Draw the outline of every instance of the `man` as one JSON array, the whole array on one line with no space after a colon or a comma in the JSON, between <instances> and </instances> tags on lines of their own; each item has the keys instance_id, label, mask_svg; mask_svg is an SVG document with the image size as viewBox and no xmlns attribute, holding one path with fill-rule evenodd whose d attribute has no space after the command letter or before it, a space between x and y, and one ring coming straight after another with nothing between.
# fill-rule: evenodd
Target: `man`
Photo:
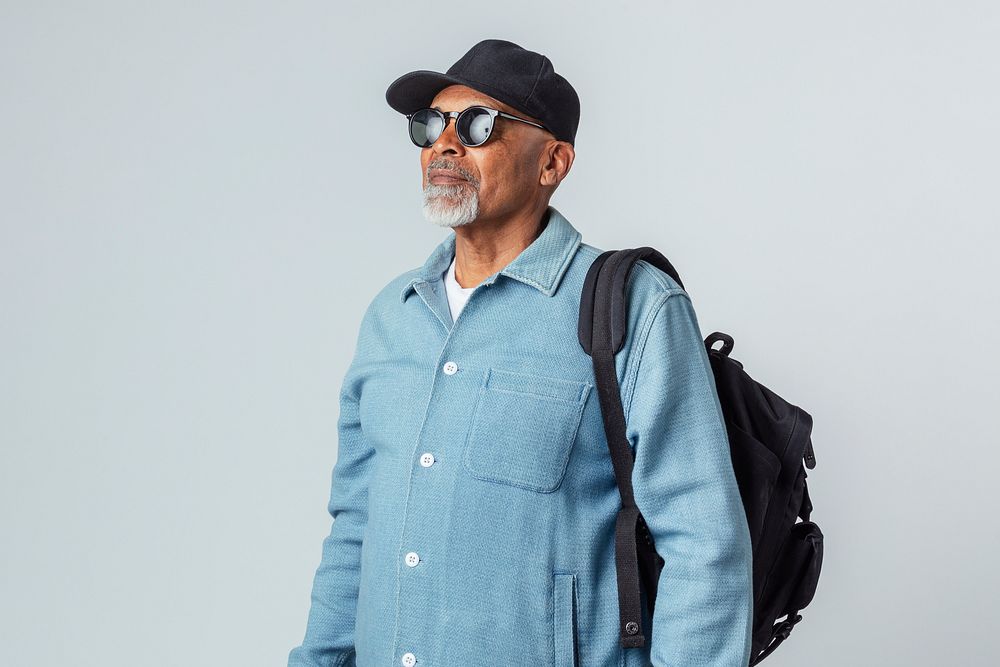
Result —
<instances>
[{"instance_id":1,"label":"man","mask_svg":"<svg viewBox=\"0 0 1000 667\"><path fill-rule=\"evenodd\" d=\"M546 57L503 40L483 40L443 74L419 70L400 77L386 91L390 106L409 116L410 137L421 149L425 217L453 230L421 267L401 274L381 289L366 310L340 397L339 444L328 509L334 520L315 577L305 639L289 655L289 666L416 666L619 667L626 665L746 667L749 661L752 613L751 545L710 365L690 298L671 277L642 261L628 279L629 337L615 360L633 453L635 497L665 564L659 580L654 617L642 621L649 636L643 647L621 648L614 546L615 520L620 504L589 357L578 342L577 321L584 276L601 250L581 242L581 234L548 201L573 164L579 105L577 94Z\"/></svg>"}]
</instances>

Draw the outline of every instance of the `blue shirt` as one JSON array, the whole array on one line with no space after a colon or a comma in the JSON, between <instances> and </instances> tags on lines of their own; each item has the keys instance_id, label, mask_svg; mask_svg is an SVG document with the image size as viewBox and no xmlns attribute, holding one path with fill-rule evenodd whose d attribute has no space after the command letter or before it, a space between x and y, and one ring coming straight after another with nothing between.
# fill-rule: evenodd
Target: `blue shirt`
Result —
<instances>
[{"instance_id":1,"label":"blue shirt","mask_svg":"<svg viewBox=\"0 0 1000 667\"><path fill-rule=\"evenodd\" d=\"M313 584L304 642L290 651L289 666L544 667L746 667L749 661L752 621L752 558L749 532L730 456L727 435L708 357L690 297L669 275L640 260L628 279L629 334L615 361L634 459L634 496L664 560L651 627L645 618L646 647L621 649L614 547L615 518L620 505L590 360L578 341L577 324L584 277L601 250L588 244L562 214L550 205L548 222L540 235L509 264L480 283L453 322L442 278L454 255L454 230L438 245L422 267L398 275L374 297L363 316L353 359L340 390L339 445L327 508L333 519Z\"/></svg>"}]
</instances>

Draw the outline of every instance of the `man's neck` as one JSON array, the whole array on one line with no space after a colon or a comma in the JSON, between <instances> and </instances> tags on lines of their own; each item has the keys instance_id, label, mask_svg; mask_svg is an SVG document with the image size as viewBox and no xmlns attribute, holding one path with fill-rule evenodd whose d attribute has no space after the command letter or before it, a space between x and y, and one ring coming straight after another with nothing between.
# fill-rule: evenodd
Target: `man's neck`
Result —
<instances>
[{"instance_id":1,"label":"man's neck","mask_svg":"<svg viewBox=\"0 0 1000 667\"><path fill-rule=\"evenodd\" d=\"M478 221L456 228L455 255L455 277L460 286L466 288L480 284L484 279L503 269L536 239L544 228L546 210L508 219L502 222Z\"/></svg>"}]
</instances>

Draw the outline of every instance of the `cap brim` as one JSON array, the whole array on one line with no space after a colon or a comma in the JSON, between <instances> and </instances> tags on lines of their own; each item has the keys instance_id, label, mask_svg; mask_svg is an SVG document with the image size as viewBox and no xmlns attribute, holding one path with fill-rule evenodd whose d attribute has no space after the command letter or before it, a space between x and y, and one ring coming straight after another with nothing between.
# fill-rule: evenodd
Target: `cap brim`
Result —
<instances>
[{"instance_id":1,"label":"cap brim","mask_svg":"<svg viewBox=\"0 0 1000 667\"><path fill-rule=\"evenodd\" d=\"M459 78L447 74L426 70L419 70L410 72L399 77L389 85L386 91L386 100L390 107L402 114L409 114L419 109L428 107L438 92L451 85L465 85L471 87L476 85Z\"/></svg>"}]
</instances>

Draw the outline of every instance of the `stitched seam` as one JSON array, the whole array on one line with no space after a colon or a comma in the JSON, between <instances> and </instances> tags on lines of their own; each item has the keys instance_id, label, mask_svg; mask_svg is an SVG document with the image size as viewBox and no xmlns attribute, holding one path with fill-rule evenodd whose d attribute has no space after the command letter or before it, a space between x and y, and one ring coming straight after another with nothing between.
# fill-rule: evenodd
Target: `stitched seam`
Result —
<instances>
[{"instance_id":1,"label":"stitched seam","mask_svg":"<svg viewBox=\"0 0 1000 667\"><path fill-rule=\"evenodd\" d=\"M516 271L500 272L505 273L510 277L517 279L529 284L541 290L550 291L555 281L555 277L562 273L572 260L576 250L580 247L581 241L579 237L566 254L563 260L552 277L548 285L544 285Z\"/></svg>"},{"instance_id":2,"label":"stitched seam","mask_svg":"<svg viewBox=\"0 0 1000 667\"><path fill-rule=\"evenodd\" d=\"M489 387L489 391L501 392L509 394L529 396L533 398L539 398L551 400L561 403L566 403L571 405L575 405L586 402L583 399L585 393L582 387L578 392L579 396L575 399L569 399L536 392L519 389L509 389L498 387Z\"/></svg>"},{"instance_id":3,"label":"stitched seam","mask_svg":"<svg viewBox=\"0 0 1000 667\"><path fill-rule=\"evenodd\" d=\"M647 340L652 327L652 323L658 310L670 295L668 292L666 295L661 295L644 320L640 333L638 348L638 354L634 356L635 362L630 364L631 368L626 371L626 380L628 389L627 394L627 399L624 405L624 412L626 424L628 424L638 371ZM630 354L630 363L632 355Z\"/></svg>"},{"instance_id":4,"label":"stitched seam","mask_svg":"<svg viewBox=\"0 0 1000 667\"><path fill-rule=\"evenodd\" d=\"M579 248L582 241L582 236L578 233L576 239L569 250L566 254L562 262L559 266L548 286L547 289L551 290L553 284L555 283L556 277L561 276L564 274Z\"/></svg>"},{"instance_id":5,"label":"stitched seam","mask_svg":"<svg viewBox=\"0 0 1000 667\"><path fill-rule=\"evenodd\" d=\"M531 90L528 94L523 100L523 104L527 105L529 99L530 99L534 92L540 79L542 72L544 69L545 63L544 59L543 59L537 72L535 82L534 82Z\"/></svg>"},{"instance_id":6,"label":"stitched seam","mask_svg":"<svg viewBox=\"0 0 1000 667\"><path fill-rule=\"evenodd\" d=\"M670 283L663 279L667 274L658 268L649 263L647 260L639 260L633 265L640 267L648 274L652 276L660 287L666 290L671 290L684 289L679 286L680 285L674 286L672 278Z\"/></svg>"},{"instance_id":7,"label":"stitched seam","mask_svg":"<svg viewBox=\"0 0 1000 667\"><path fill-rule=\"evenodd\" d=\"M644 321L641 333L641 340L638 351L638 355L631 371L627 373L629 390L627 402L625 405L625 418L627 423L629 418L636 384L636 380L648 338L651 331L653 322L663 306L671 296L682 294L686 296L686 292L678 289L673 289L662 294L647 315Z\"/></svg>"}]
</instances>

